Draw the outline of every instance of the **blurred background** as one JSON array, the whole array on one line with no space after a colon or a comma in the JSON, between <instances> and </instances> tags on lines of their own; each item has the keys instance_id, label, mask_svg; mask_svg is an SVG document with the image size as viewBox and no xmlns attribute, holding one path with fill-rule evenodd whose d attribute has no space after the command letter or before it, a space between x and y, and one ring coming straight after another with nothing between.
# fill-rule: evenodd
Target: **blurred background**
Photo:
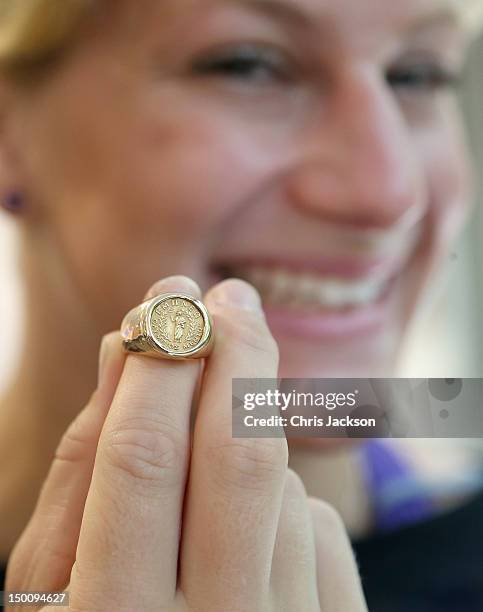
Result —
<instances>
[{"instance_id":1,"label":"blurred background","mask_svg":"<svg viewBox=\"0 0 483 612\"><path fill-rule=\"evenodd\" d=\"M477 202L471 218L463 235L452 251L441 273L434 283L434 292L432 302L416 323L407 343L398 376L448 378L483 377L483 37L473 47L467 77L462 93L462 103L465 110L469 128L470 142L475 158L476 177L478 182ZM15 346L19 346L17 339L22 336L22 311L24 307L18 269L16 237L13 223L4 215L0 215L0 312L2 349L0 353L0 394L16 366L18 355L15 351Z\"/></svg>"},{"instance_id":2,"label":"blurred background","mask_svg":"<svg viewBox=\"0 0 483 612\"><path fill-rule=\"evenodd\" d=\"M473 47L461 98L467 121L470 144L475 160L475 176L477 183L476 201L472 215L460 240L454 247L444 268L434 284L434 300L415 327L409 340L401 366L400 375L412 377L483 377L483 91L483 36Z\"/></svg>"}]
</instances>

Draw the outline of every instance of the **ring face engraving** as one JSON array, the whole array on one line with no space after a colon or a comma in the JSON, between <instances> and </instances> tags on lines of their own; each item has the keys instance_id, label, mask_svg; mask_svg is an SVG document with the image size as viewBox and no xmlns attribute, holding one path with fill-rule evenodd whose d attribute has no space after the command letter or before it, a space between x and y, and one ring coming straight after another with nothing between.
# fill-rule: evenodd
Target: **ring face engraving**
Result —
<instances>
[{"instance_id":1,"label":"ring face engraving","mask_svg":"<svg viewBox=\"0 0 483 612\"><path fill-rule=\"evenodd\" d=\"M124 351L142 354L156 358L182 360L204 358L209 356L214 345L214 333L212 319L205 305L199 300L189 295L178 293L166 293L147 300L127 313L121 324L121 335Z\"/></svg>"},{"instance_id":2,"label":"ring face engraving","mask_svg":"<svg viewBox=\"0 0 483 612\"><path fill-rule=\"evenodd\" d=\"M161 348L172 353L182 354L193 350L202 340L205 327L205 322L202 314L198 307L190 300L180 297L167 297L158 303L152 311L151 316L151 327L153 338Z\"/></svg>"}]
</instances>

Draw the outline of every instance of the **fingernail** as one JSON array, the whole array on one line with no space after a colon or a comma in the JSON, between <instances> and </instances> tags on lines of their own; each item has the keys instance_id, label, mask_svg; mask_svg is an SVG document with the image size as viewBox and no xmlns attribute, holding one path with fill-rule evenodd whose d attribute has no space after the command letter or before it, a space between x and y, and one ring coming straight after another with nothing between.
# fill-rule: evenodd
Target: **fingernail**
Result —
<instances>
[{"instance_id":1,"label":"fingernail","mask_svg":"<svg viewBox=\"0 0 483 612\"><path fill-rule=\"evenodd\" d=\"M212 290L213 299L217 304L224 305L229 305L236 306L243 309L256 312L262 312L262 302L259 294L253 286L243 280L235 279L230 279L220 284Z\"/></svg>"},{"instance_id":2,"label":"fingernail","mask_svg":"<svg viewBox=\"0 0 483 612\"><path fill-rule=\"evenodd\" d=\"M178 292L184 293L197 297L201 297L201 291L199 285L194 280L189 277L181 275L172 275L174 276L167 277L154 284L145 295L145 299L150 299L156 297L159 293Z\"/></svg>"}]
</instances>

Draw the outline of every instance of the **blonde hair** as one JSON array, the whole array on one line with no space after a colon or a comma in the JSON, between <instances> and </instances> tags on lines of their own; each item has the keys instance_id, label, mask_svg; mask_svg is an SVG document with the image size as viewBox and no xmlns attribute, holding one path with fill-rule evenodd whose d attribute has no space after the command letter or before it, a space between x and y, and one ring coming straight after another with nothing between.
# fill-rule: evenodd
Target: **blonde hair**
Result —
<instances>
[{"instance_id":1,"label":"blonde hair","mask_svg":"<svg viewBox=\"0 0 483 612\"><path fill-rule=\"evenodd\" d=\"M0 0L0 68L11 69L37 65L51 58L63 49L73 37L75 31L79 26L88 11L99 0Z\"/></svg>"},{"instance_id":2,"label":"blonde hair","mask_svg":"<svg viewBox=\"0 0 483 612\"><path fill-rule=\"evenodd\" d=\"M76 30L91 8L99 5L102 0L0 0L0 69L6 69L31 68L59 53L65 48L74 36ZM456 13L469 31L478 32L483 24L483 0L445 0Z\"/></svg>"}]
</instances>

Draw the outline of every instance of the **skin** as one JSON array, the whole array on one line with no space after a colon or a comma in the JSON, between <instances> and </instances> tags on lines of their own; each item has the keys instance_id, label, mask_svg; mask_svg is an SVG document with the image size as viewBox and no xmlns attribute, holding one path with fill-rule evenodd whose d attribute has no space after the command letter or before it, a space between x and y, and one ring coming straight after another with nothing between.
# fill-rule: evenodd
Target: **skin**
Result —
<instances>
[{"instance_id":1,"label":"skin","mask_svg":"<svg viewBox=\"0 0 483 612\"><path fill-rule=\"evenodd\" d=\"M75 46L47 79L27 91L2 83L3 124L0 157L2 192L18 187L26 194L27 208L20 220L27 296L27 344L19 375L5 398L0 431L9 431L9 440L28 440L21 450L5 439L0 446L5 455L2 516L7 517L6 553L24 525L62 433L94 388L99 340L106 331L117 328L123 315L155 280L178 272L197 280L204 293L218 280L212 269L213 261L270 254L311 255L391 256L402 269L391 297L387 322L381 331L335 342L312 342L272 329L280 353L280 376L377 376L393 374L406 328L422 302L432 271L443 260L469 208L470 172L457 104L451 87L434 87L427 81L403 86L393 75L410 62L454 73L462 68L468 37L446 12L443 0L412 0L392 6L382 0L351 0L290 2L291 13L253 7L251 2L192 0L174 3L140 0L135 7L127 1L109 3L86 26ZM349 453L324 457L319 446L292 449L291 460L310 493L335 503L349 523L363 530L369 521L367 501ZM288 80L265 68L245 77L198 69L200 60L247 40L279 50ZM343 503L336 489L340 472L349 474ZM357 507L357 517L344 510Z\"/></svg>"},{"instance_id":2,"label":"skin","mask_svg":"<svg viewBox=\"0 0 483 612\"><path fill-rule=\"evenodd\" d=\"M249 284L232 278L213 287L205 297L218 331L218 340L204 371L192 448L190 442L190 410L200 372L199 361L173 362L129 355L123 364L118 332L105 339L101 355L99 383L96 393L63 437L31 521L11 555L7 575L7 588L13 591L67 589L70 595L69 611L133 610L167 612L211 611L334 611L342 609L364 612L366 608L350 546L341 519L323 501L308 498L299 476L287 469L288 451L286 439L234 439L231 434L231 376L275 376L278 366L278 348L268 328L259 296ZM165 279L151 289L149 296L162 292L182 291L201 298L200 288L190 279L178 276Z\"/></svg>"}]
</instances>

